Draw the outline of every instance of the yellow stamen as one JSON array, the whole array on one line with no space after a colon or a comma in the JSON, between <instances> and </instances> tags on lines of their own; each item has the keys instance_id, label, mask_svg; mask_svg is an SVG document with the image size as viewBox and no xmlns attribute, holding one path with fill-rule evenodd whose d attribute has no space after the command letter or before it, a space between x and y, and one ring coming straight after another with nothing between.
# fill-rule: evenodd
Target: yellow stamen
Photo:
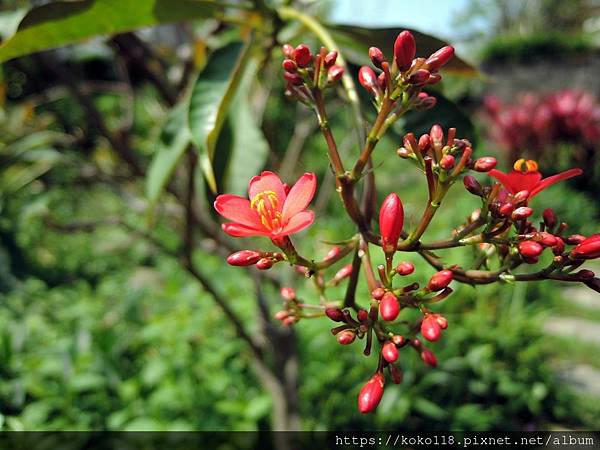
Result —
<instances>
[{"instance_id":1,"label":"yellow stamen","mask_svg":"<svg viewBox=\"0 0 600 450\"><path fill-rule=\"evenodd\" d=\"M281 229L282 225L282 214L279 207L279 199L275 192L271 191L262 191L254 196L251 200L250 204L251 208L257 212L264 227L272 231Z\"/></svg>"},{"instance_id":2,"label":"yellow stamen","mask_svg":"<svg viewBox=\"0 0 600 450\"><path fill-rule=\"evenodd\" d=\"M536 161L532 160L525 160L524 158L520 158L515 162L513 167L515 171L520 171L525 173L530 172L534 172L538 170L538 165Z\"/></svg>"}]
</instances>

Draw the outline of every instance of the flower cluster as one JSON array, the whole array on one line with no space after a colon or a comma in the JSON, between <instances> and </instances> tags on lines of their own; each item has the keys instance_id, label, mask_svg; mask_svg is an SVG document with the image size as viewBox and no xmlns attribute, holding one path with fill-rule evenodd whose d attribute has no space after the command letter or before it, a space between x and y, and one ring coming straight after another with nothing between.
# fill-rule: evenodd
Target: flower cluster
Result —
<instances>
[{"instance_id":1,"label":"flower cluster","mask_svg":"<svg viewBox=\"0 0 600 450\"><path fill-rule=\"evenodd\" d=\"M524 149L530 151L532 156L539 158L544 151L558 143L567 143L583 147L594 146L600 139L600 106L592 94L588 92L572 90L563 90L544 97L531 93L522 94L516 104L504 104L498 97L488 96L485 100L485 111L491 123L490 132L491 136L509 153L509 157L516 158Z\"/></svg>"},{"instance_id":2,"label":"flower cluster","mask_svg":"<svg viewBox=\"0 0 600 450\"><path fill-rule=\"evenodd\" d=\"M339 236L340 245L333 247L322 260L303 257L289 237L314 223L314 213L307 209L314 195L317 183L315 173L306 173L290 188L273 172L265 172L249 181L248 199L228 194L218 196L214 205L217 212L230 221L222 225L225 232L234 237L264 236L269 238L278 250L242 250L229 256L228 263L237 266L255 266L263 271L285 260L304 277L312 278L316 291L314 298L300 299L291 287L282 288L283 307L274 317L287 327L306 319L326 318L335 324L330 331L340 345L348 346L363 342L365 356L377 353L374 373L358 394L358 409L362 414L375 410L382 397L387 376L393 383L401 383L400 351L411 347L425 365L437 367L436 355L423 342L434 343L442 338L449 326L447 318L433 309L453 292L451 283L485 284L495 282L515 282L550 279L583 283L600 293L600 280L589 270L579 268L586 260L600 257L600 233L589 237L566 234L567 225L560 221L551 208L544 209L538 226L534 221L536 211L531 200L540 192L555 183L581 174L581 169L573 169L543 179L535 161L519 159L510 173L496 170L497 161L490 156L474 157L475 150L467 139L457 138L455 128L445 131L437 124L418 138L412 133L406 134L396 154L422 172L428 196L420 218L407 227L402 197L394 192L388 193L377 209L375 170L368 170L373 150L388 127L407 110L433 106L434 101L421 91L423 87L440 81L439 70L454 54L452 47L444 47L428 58L416 58L416 44L411 32L402 31L395 42L391 65L378 48L370 48L369 55L379 75L367 66L360 69L358 82L374 95L377 117L369 131L362 150L351 170L346 170L328 123L322 90L341 77L344 68L336 66L337 53L323 48L315 57L303 43L296 47L284 46L284 75L289 93L314 108L328 148L329 161L336 175L336 188L348 217L357 226L354 236ZM481 207L472 212L443 241L426 241L426 232L450 189L456 182L481 199ZM444 249L466 247L475 254L474 262L465 267L443 260L439 255ZM432 270L417 270L409 255L424 259ZM364 198L358 203L355 187L364 182ZM403 310L417 311L418 320L402 318ZM332 288L344 284L347 288L342 299L336 297L338 290ZM361 293L357 288L361 275L369 290ZM385 264L374 264L372 257L380 258ZM541 264L541 268L530 269L532 264Z\"/></svg>"}]
</instances>

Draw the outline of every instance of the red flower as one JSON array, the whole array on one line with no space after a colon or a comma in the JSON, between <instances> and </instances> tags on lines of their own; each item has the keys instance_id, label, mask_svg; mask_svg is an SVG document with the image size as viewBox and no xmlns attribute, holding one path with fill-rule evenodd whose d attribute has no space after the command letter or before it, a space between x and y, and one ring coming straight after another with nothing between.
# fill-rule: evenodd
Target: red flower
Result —
<instances>
[{"instance_id":1,"label":"red flower","mask_svg":"<svg viewBox=\"0 0 600 450\"><path fill-rule=\"evenodd\" d=\"M281 238L300 231L312 224L314 220L314 212L305 210L315 194L316 184L316 177L314 173L305 173L288 192L285 186L277 175L265 170L260 176L255 176L250 180L248 193L250 200L231 194L219 195L214 203L215 210L226 218L233 221L222 225L222 230L234 237L259 236L266 236L272 239Z\"/></svg>"},{"instance_id":2,"label":"red flower","mask_svg":"<svg viewBox=\"0 0 600 450\"><path fill-rule=\"evenodd\" d=\"M514 165L514 169L509 173L504 173L495 169L489 171L488 174L500 181L509 192L513 195L521 191L525 191L529 192L528 199L530 199L551 185L556 183L582 174L582 170L578 168L571 169L549 177L542 179L542 175L538 170L538 166L536 162L532 160L518 159Z\"/></svg>"}]
</instances>

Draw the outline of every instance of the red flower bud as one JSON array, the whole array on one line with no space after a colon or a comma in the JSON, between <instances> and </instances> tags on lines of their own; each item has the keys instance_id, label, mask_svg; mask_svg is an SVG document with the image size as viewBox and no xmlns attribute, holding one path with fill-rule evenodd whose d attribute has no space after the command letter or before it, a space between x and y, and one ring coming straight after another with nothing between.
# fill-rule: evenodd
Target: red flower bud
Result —
<instances>
[{"instance_id":1,"label":"red flower bud","mask_svg":"<svg viewBox=\"0 0 600 450\"><path fill-rule=\"evenodd\" d=\"M385 73L383 72L377 76L377 83L380 89L383 90L385 89L387 83Z\"/></svg>"},{"instance_id":2,"label":"red flower bud","mask_svg":"<svg viewBox=\"0 0 600 450\"><path fill-rule=\"evenodd\" d=\"M430 76L431 75L429 71L424 69L419 69L409 77L408 82L408 83L416 85L421 85L425 83L429 80Z\"/></svg>"},{"instance_id":3,"label":"red flower bud","mask_svg":"<svg viewBox=\"0 0 600 450\"><path fill-rule=\"evenodd\" d=\"M453 275L452 271L448 270L441 270L433 275L430 279L428 283L427 288L431 291L439 291L447 287L453 279Z\"/></svg>"},{"instance_id":4,"label":"red flower bud","mask_svg":"<svg viewBox=\"0 0 600 450\"><path fill-rule=\"evenodd\" d=\"M334 65L336 61L338 56L338 52L334 50L329 52L325 55L324 61L325 67L329 68L333 66Z\"/></svg>"},{"instance_id":5,"label":"red flower bud","mask_svg":"<svg viewBox=\"0 0 600 450\"><path fill-rule=\"evenodd\" d=\"M389 363L394 363L398 358L398 351L394 343L390 341L388 341L383 345L382 350L382 355L385 360Z\"/></svg>"},{"instance_id":6,"label":"red flower bud","mask_svg":"<svg viewBox=\"0 0 600 450\"><path fill-rule=\"evenodd\" d=\"M365 414L371 412L376 409L382 398L384 390L384 386L385 380L383 374L377 372L371 378L362 388L358 397L358 408L361 413Z\"/></svg>"},{"instance_id":7,"label":"red flower bud","mask_svg":"<svg viewBox=\"0 0 600 450\"><path fill-rule=\"evenodd\" d=\"M413 34L406 30L400 33L397 37L394 44L394 59L399 70L403 72L410 68L416 53L416 44Z\"/></svg>"},{"instance_id":8,"label":"red flower bud","mask_svg":"<svg viewBox=\"0 0 600 450\"><path fill-rule=\"evenodd\" d=\"M337 283L351 275L352 271L352 264L348 264L340 269L335 275L333 280Z\"/></svg>"},{"instance_id":9,"label":"red flower bud","mask_svg":"<svg viewBox=\"0 0 600 450\"><path fill-rule=\"evenodd\" d=\"M327 317L336 322L342 322L344 319L344 315L341 309L337 308L326 308L325 311L325 315L326 313Z\"/></svg>"},{"instance_id":10,"label":"red flower bud","mask_svg":"<svg viewBox=\"0 0 600 450\"><path fill-rule=\"evenodd\" d=\"M282 51L285 57L291 59L293 59L294 55L294 49L291 45L287 44L284 44L282 47Z\"/></svg>"},{"instance_id":11,"label":"red flower bud","mask_svg":"<svg viewBox=\"0 0 600 450\"><path fill-rule=\"evenodd\" d=\"M379 300L381 300L385 294L386 292L384 288L378 287L380 288L375 288L371 293L371 295L374 299Z\"/></svg>"},{"instance_id":12,"label":"red flower bud","mask_svg":"<svg viewBox=\"0 0 600 450\"><path fill-rule=\"evenodd\" d=\"M357 313L357 318L359 321L360 322L366 322L368 318L368 313L366 310L362 309L360 309Z\"/></svg>"},{"instance_id":13,"label":"red flower bud","mask_svg":"<svg viewBox=\"0 0 600 450\"><path fill-rule=\"evenodd\" d=\"M515 209L512 214L511 216L513 220L523 220L529 217L533 214L533 209L529 207L520 207L516 209Z\"/></svg>"},{"instance_id":14,"label":"red flower bud","mask_svg":"<svg viewBox=\"0 0 600 450\"><path fill-rule=\"evenodd\" d=\"M583 280L589 280L594 278L595 277L595 273L592 271L587 269L583 269L575 273Z\"/></svg>"},{"instance_id":15,"label":"red flower bud","mask_svg":"<svg viewBox=\"0 0 600 450\"><path fill-rule=\"evenodd\" d=\"M425 61L424 66L432 72L439 70L443 66L453 57L454 53L454 48L451 46L445 46L440 49L434 53Z\"/></svg>"},{"instance_id":16,"label":"red flower bud","mask_svg":"<svg viewBox=\"0 0 600 450\"><path fill-rule=\"evenodd\" d=\"M372 92L377 84L377 78L374 72L370 67L366 66L362 66L359 70L358 79L359 77L359 82L365 89Z\"/></svg>"},{"instance_id":17,"label":"red flower bud","mask_svg":"<svg viewBox=\"0 0 600 450\"><path fill-rule=\"evenodd\" d=\"M374 66L380 69L381 69L381 65L384 60L384 56L382 52L379 48L375 47L370 47L369 50L369 56Z\"/></svg>"},{"instance_id":18,"label":"red flower bud","mask_svg":"<svg viewBox=\"0 0 600 450\"><path fill-rule=\"evenodd\" d=\"M398 300L396 296L391 292L386 292L381 301L379 307L379 309L382 319L387 321L391 321L395 320L398 316L400 311L400 305Z\"/></svg>"},{"instance_id":19,"label":"red flower bud","mask_svg":"<svg viewBox=\"0 0 600 450\"><path fill-rule=\"evenodd\" d=\"M275 261L271 258L262 258L256 263L256 267L260 270L265 270L269 269L274 265Z\"/></svg>"},{"instance_id":20,"label":"red flower bud","mask_svg":"<svg viewBox=\"0 0 600 450\"><path fill-rule=\"evenodd\" d=\"M391 339L394 344L398 347L401 347L405 345L407 341L406 340L403 335L393 335Z\"/></svg>"},{"instance_id":21,"label":"red flower bud","mask_svg":"<svg viewBox=\"0 0 600 450\"><path fill-rule=\"evenodd\" d=\"M552 251L555 256L562 255L563 251L564 253L565 244L562 238L556 236L557 242L552 248Z\"/></svg>"},{"instance_id":22,"label":"red flower bud","mask_svg":"<svg viewBox=\"0 0 600 450\"><path fill-rule=\"evenodd\" d=\"M232 254L227 257L227 263L234 266L247 266L256 264L262 257L263 253L255 251L247 250L242 250Z\"/></svg>"},{"instance_id":23,"label":"red flower bud","mask_svg":"<svg viewBox=\"0 0 600 450\"><path fill-rule=\"evenodd\" d=\"M385 199L380 209L379 220L380 231L382 240L382 247L385 253L389 254L394 252L401 234L403 225L404 217L403 205L399 197L395 193L391 193Z\"/></svg>"},{"instance_id":24,"label":"red flower bud","mask_svg":"<svg viewBox=\"0 0 600 450\"><path fill-rule=\"evenodd\" d=\"M443 145L443 142L444 136L442 127L438 124L434 124L431 129L430 134L431 139L434 147L440 147L440 149Z\"/></svg>"},{"instance_id":25,"label":"red flower bud","mask_svg":"<svg viewBox=\"0 0 600 450\"><path fill-rule=\"evenodd\" d=\"M468 192L469 192L474 195L481 196L483 195L483 190L481 184L472 176L468 175L463 178L464 185Z\"/></svg>"},{"instance_id":26,"label":"red flower bud","mask_svg":"<svg viewBox=\"0 0 600 450\"><path fill-rule=\"evenodd\" d=\"M518 246L518 250L521 255L526 258L534 258L540 255L543 251L542 245L534 241L527 240L519 243Z\"/></svg>"},{"instance_id":27,"label":"red flower bud","mask_svg":"<svg viewBox=\"0 0 600 450\"><path fill-rule=\"evenodd\" d=\"M434 353L428 349L424 349L420 354L420 356L424 363L432 367L436 367L438 363L437 364L437 359Z\"/></svg>"},{"instance_id":28,"label":"red flower bud","mask_svg":"<svg viewBox=\"0 0 600 450\"><path fill-rule=\"evenodd\" d=\"M296 73L297 71L297 66L295 62L293 60L289 59L284 59L282 63L282 68L286 71L290 73Z\"/></svg>"},{"instance_id":29,"label":"red flower bud","mask_svg":"<svg viewBox=\"0 0 600 450\"><path fill-rule=\"evenodd\" d=\"M293 85L298 86L303 84L303 79L298 74L292 73L285 71L283 74L284 79L288 82Z\"/></svg>"},{"instance_id":30,"label":"red flower bud","mask_svg":"<svg viewBox=\"0 0 600 450\"><path fill-rule=\"evenodd\" d=\"M545 224L547 228L551 229L555 226L557 222L557 218L555 213L552 208L546 208L543 212L543 219Z\"/></svg>"},{"instance_id":31,"label":"red flower bud","mask_svg":"<svg viewBox=\"0 0 600 450\"><path fill-rule=\"evenodd\" d=\"M565 242L570 245L576 245L582 243L586 238L585 236L578 234L568 236L565 240Z\"/></svg>"},{"instance_id":32,"label":"red flower bud","mask_svg":"<svg viewBox=\"0 0 600 450\"><path fill-rule=\"evenodd\" d=\"M511 203L505 203L500 206L499 211L500 215L504 217L511 215L514 210L514 205Z\"/></svg>"},{"instance_id":33,"label":"red flower bud","mask_svg":"<svg viewBox=\"0 0 600 450\"><path fill-rule=\"evenodd\" d=\"M426 152L429 148L431 143L431 139L429 135L427 134L423 134L419 139L418 144L418 148L421 153L422 153Z\"/></svg>"},{"instance_id":34,"label":"red flower bud","mask_svg":"<svg viewBox=\"0 0 600 450\"><path fill-rule=\"evenodd\" d=\"M483 157L476 160L473 167L478 172L487 172L495 168L497 164L497 162L496 158L490 157Z\"/></svg>"},{"instance_id":35,"label":"red flower bud","mask_svg":"<svg viewBox=\"0 0 600 450\"><path fill-rule=\"evenodd\" d=\"M429 77L427 81L427 84L430 85L436 84L440 82L442 78L440 74L436 73L432 73Z\"/></svg>"},{"instance_id":36,"label":"red flower bud","mask_svg":"<svg viewBox=\"0 0 600 450\"><path fill-rule=\"evenodd\" d=\"M388 367L392 380L395 384L399 384L402 382L403 376L402 371L396 366L392 364L391 363Z\"/></svg>"},{"instance_id":37,"label":"red flower bud","mask_svg":"<svg viewBox=\"0 0 600 450\"><path fill-rule=\"evenodd\" d=\"M594 259L600 257L600 234L596 234L589 237L584 240L574 248L571 252L571 256L572 256L578 259Z\"/></svg>"},{"instance_id":38,"label":"red flower bud","mask_svg":"<svg viewBox=\"0 0 600 450\"><path fill-rule=\"evenodd\" d=\"M425 339L433 342L438 340L441 336L441 327L436 318L436 315L432 314L428 314L422 321L421 326L421 333Z\"/></svg>"},{"instance_id":39,"label":"red flower bud","mask_svg":"<svg viewBox=\"0 0 600 450\"><path fill-rule=\"evenodd\" d=\"M404 276L412 274L414 271L414 265L410 262L404 261L399 263L396 267L396 271L399 275Z\"/></svg>"},{"instance_id":40,"label":"red flower bud","mask_svg":"<svg viewBox=\"0 0 600 450\"><path fill-rule=\"evenodd\" d=\"M448 328L448 322L446 318L440 314L435 314L435 317L437 322L443 330Z\"/></svg>"},{"instance_id":41,"label":"red flower bud","mask_svg":"<svg viewBox=\"0 0 600 450\"><path fill-rule=\"evenodd\" d=\"M539 233L538 233L535 239L541 244L546 247L554 247L558 242L558 238L555 236L549 233L545 232L541 232Z\"/></svg>"},{"instance_id":42,"label":"red flower bud","mask_svg":"<svg viewBox=\"0 0 600 450\"><path fill-rule=\"evenodd\" d=\"M275 313L274 318L277 320L282 321L288 317L289 315L288 311L282 310Z\"/></svg>"},{"instance_id":43,"label":"red flower bud","mask_svg":"<svg viewBox=\"0 0 600 450\"><path fill-rule=\"evenodd\" d=\"M515 204L519 204L524 202L528 199L530 194L528 190L522 190L513 195L513 201Z\"/></svg>"},{"instance_id":44,"label":"red flower bud","mask_svg":"<svg viewBox=\"0 0 600 450\"><path fill-rule=\"evenodd\" d=\"M443 156L439 163L440 167L445 170L449 170L453 168L455 163L455 159L454 156L448 154Z\"/></svg>"},{"instance_id":45,"label":"red flower bud","mask_svg":"<svg viewBox=\"0 0 600 450\"><path fill-rule=\"evenodd\" d=\"M335 258L339 255L341 251L340 247L336 246L335 246L327 253L324 259L327 261L331 260L331 259Z\"/></svg>"},{"instance_id":46,"label":"red flower bud","mask_svg":"<svg viewBox=\"0 0 600 450\"><path fill-rule=\"evenodd\" d=\"M438 100L434 97L430 96L424 92L420 92L417 97L417 101L415 105L416 110L426 110L432 108L436 105L437 101Z\"/></svg>"},{"instance_id":47,"label":"red flower bud","mask_svg":"<svg viewBox=\"0 0 600 450\"><path fill-rule=\"evenodd\" d=\"M334 83L338 81L342 78L344 71L343 67L336 65L332 65L328 70L327 76L329 84L330 83Z\"/></svg>"},{"instance_id":48,"label":"red flower bud","mask_svg":"<svg viewBox=\"0 0 600 450\"><path fill-rule=\"evenodd\" d=\"M290 287L282 287L280 290L280 294L282 298L288 301L292 301L296 299L296 294L294 290Z\"/></svg>"},{"instance_id":49,"label":"red flower bud","mask_svg":"<svg viewBox=\"0 0 600 450\"><path fill-rule=\"evenodd\" d=\"M356 334L354 331L350 330L345 330L337 334L336 338L338 342L342 345L348 345L352 343L355 339L356 338Z\"/></svg>"},{"instance_id":50,"label":"red flower bud","mask_svg":"<svg viewBox=\"0 0 600 450\"><path fill-rule=\"evenodd\" d=\"M312 55L308 46L304 44L300 44L294 49L293 54L293 58L299 67L304 67L308 66L312 59Z\"/></svg>"}]
</instances>

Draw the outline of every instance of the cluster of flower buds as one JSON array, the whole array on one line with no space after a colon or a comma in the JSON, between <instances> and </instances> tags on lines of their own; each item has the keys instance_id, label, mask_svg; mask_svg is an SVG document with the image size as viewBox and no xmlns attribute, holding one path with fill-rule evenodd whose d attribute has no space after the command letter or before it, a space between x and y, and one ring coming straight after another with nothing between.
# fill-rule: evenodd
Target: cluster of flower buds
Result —
<instances>
[{"instance_id":1,"label":"cluster of flower buds","mask_svg":"<svg viewBox=\"0 0 600 450\"><path fill-rule=\"evenodd\" d=\"M537 156L541 156L552 145L558 143L568 143L580 146L587 146L594 145L600 138L600 106L592 93L582 91L562 90L545 97L541 97L532 93L522 94L515 105L505 105L498 97L490 96L485 99L485 107L487 115L491 123L490 134L497 142L509 152L511 157L516 157L523 149L527 149Z\"/></svg>"},{"instance_id":2,"label":"cluster of flower buds","mask_svg":"<svg viewBox=\"0 0 600 450\"><path fill-rule=\"evenodd\" d=\"M327 307L325 310L325 315L334 322L341 322L344 324L331 329L331 333L335 336L338 342L342 345L348 345L353 343L356 337L362 339L368 331L369 323L369 313L363 309L359 309L356 314L356 318L352 317L351 312L347 309L342 309L335 307Z\"/></svg>"},{"instance_id":3,"label":"cluster of flower buds","mask_svg":"<svg viewBox=\"0 0 600 450\"><path fill-rule=\"evenodd\" d=\"M307 45L301 44L294 48L290 44L286 44L281 48L285 57L282 64L283 72L283 76L286 82L286 93L295 97L304 103L311 104L314 102L314 90L322 90L335 84L342 78L344 71L344 67L335 64L339 54L334 50L330 51L323 46L317 55L313 55Z\"/></svg>"},{"instance_id":4,"label":"cluster of flower buds","mask_svg":"<svg viewBox=\"0 0 600 450\"><path fill-rule=\"evenodd\" d=\"M365 66L361 67L358 75L361 86L374 95L378 108L385 97L395 101L399 100L404 107L411 106L420 109L427 109L433 107L436 102L435 98L428 95L421 90L426 86L435 84L441 81L441 75L437 72L454 56L454 49L450 46L445 46L427 58L417 58L415 37L410 32L406 30L399 33L395 42L393 60L390 64L381 50L376 47L369 48L369 56L378 74L371 67Z\"/></svg>"},{"instance_id":5,"label":"cluster of flower buds","mask_svg":"<svg viewBox=\"0 0 600 450\"><path fill-rule=\"evenodd\" d=\"M233 266L249 266L254 265L261 270L266 270L272 267L276 263L284 260L284 254L277 252L267 252L251 250L243 250L233 253L227 257L227 263Z\"/></svg>"},{"instance_id":6,"label":"cluster of flower buds","mask_svg":"<svg viewBox=\"0 0 600 450\"><path fill-rule=\"evenodd\" d=\"M434 183L438 180L444 182L451 181L466 170L474 170L478 172L488 172L496 167L496 158L487 156L472 160L473 149L469 140L456 138L456 128L449 128L446 137L440 125L434 124L429 133L421 135L418 140L413 133L406 134L403 139L403 146L397 149L396 153L400 157L412 161L424 170L428 180L430 191L434 190ZM469 183L472 187L471 192L481 195L483 191L475 178L469 177Z\"/></svg>"},{"instance_id":7,"label":"cluster of flower buds","mask_svg":"<svg viewBox=\"0 0 600 450\"><path fill-rule=\"evenodd\" d=\"M295 291L289 287L282 287L280 290L280 294L284 301L284 308L275 314L275 318L287 326L294 324L300 320L302 313L302 307L297 298Z\"/></svg>"}]
</instances>

